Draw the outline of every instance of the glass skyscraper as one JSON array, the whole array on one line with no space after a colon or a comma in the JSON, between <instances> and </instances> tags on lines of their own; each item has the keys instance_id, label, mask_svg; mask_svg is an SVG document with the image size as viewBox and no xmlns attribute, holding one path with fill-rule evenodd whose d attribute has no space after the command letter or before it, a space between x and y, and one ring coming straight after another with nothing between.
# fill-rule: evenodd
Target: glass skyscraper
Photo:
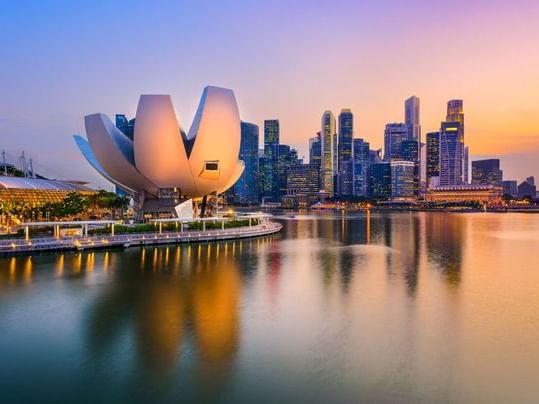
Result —
<instances>
[{"instance_id":1,"label":"glass skyscraper","mask_svg":"<svg viewBox=\"0 0 539 404\"><path fill-rule=\"evenodd\" d=\"M437 184L433 183L439 183L440 169L440 132L431 132L426 134L426 148L427 146L426 155L426 175L427 187L431 187ZM431 180L436 177L435 181Z\"/></svg>"},{"instance_id":2,"label":"glass skyscraper","mask_svg":"<svg viewBox=\"0 0 539 404\"><path fill-rule=\"evenodd\" d=\"M377 199L386 200L391 198L391 164L388 162L383 162L379 163L371 164L369 170L369 188L371 197Z\"/></svg>"},{"instance_id":3,"label":"glass skyscraper","mask_svg":"<svg viewBox=\"0 0 539 404\"><path fill-rule=\"evenodd\" d=\"M463 182L463 165L464 149L463 138L461 135L461 123L454 121L456 122L442 122L440 134L440 186L461 185Z\"/></svg>"},{"instance_id":4,"label":"glass skyscraper","mask_svg":"<svg viewBox=\"0 0 539 404\"><path fill-rule=\"evenodd\" d=\"M391 168L391 198L411 198L417 196L416 177L417 172L416 169L417 165L414 161L396 160L392 160L390 164Z\"/></svg>"},{"instance_id":5,"label":"glass skyscraper","mask_svg":"<svg viewBox=\"0 0 539 404\"><path fill-rule=\"evenodd\" d=\"M409 133L409 140L421 141L420 113L420 100L417 96L412 96L405 101L405 122L408 127Z\"/></svg>"},{"instance_id":6,"label":"glass skyscraper","mask_svg":"<svg viewBox=\"0 0 539 404\"><path fill-rule=\"evenodd\" d=\"M480 184L502 186L503 176L503 172L500 168L500 159L486 159L484 160L478 160L472 162L472 184Z\"/></svg>"},{"instance_id":7,"label":"glass skyscraper","mask_svg":"<svg viewBox=\"0 0 539 404\"><path fill-rule=\"evenodd\" d=\"M350 109L343 109L339 115L338 120L338 170L337 193L341 196L348 196L352 195L352 181L353 175L352 152L353 124L353 115Z\"/></svg>"},{"instance_id":8,"label":"glass skyscraper","mask_svg":"<svg viewBox=\"0 0 539 404\"><path fill-rule=\"evenodd\" d=\"M126 116L123 114L116 114L115 119L115 124L118 129L126 135L129 139L133 140L134 138L134 134L135 118L128 120Z\"/></svg>"},{"instance_id":9,"label":"glass skyscraper","mask_svg":"<svg viewBox=\"0 0 539 404\"><path fill-rule=\"evenodd\" d=\"M406 161L414 163L413 186L413 196L419 196L420 175L419 142L416 140L407 140L401 143L401 158Z\"/></svg>"},{"instance_id":10,"label":"glass skyscraper","mask_svg":"<svg viewBox=\"0 0 539 404\"><path fill-rule=\"evenodd\" d=\"M455 155L451 156L443 155L442 148L440 162L441 168L440 185L460 185L468 182L468 151L465 145L464 115L463 108L463 100L460 99L448 100L446 122L456 124L457 130L457 139L455 139L455 146L454 151ZM448 137L444 138L444 134L442 129L441 134L441 147L444 147L444 142L448 139L454 139L453 132ZM447 163L451 165L451 168L447 167ZM460 169L455 166L460 164Z\"/></svg>"},{"instance_id":11,"label":"glass skyscraper","mask_svg":"<svg viewBox=\"0 0 539 404\"><path fill-rule=\"evenodd\" d=\"M386 125L384 135L384 160L389 162L392 159L400 159L402 147L401 146L402 142L409 139L409 131L408 126L404 123L390 123Z\"/></svg>"},{"instance_id":12,"label":"glass skyscraper","mask_svg":"<svg viewBox=\"0 0 539 404\"><path fill-rule=\"evenodd\" d=\"M259 191L258 187L259 183L259 159L258 155L259 135L259 127L254 124L241 121L241 136L240 153L239 158L244 162L245 168L240 178L234 186L234 193L239 203L244 204L255 204L259 202Z\"/></svg>"},{"instance_id":13,"label":"glass skyscraper","mask_svg":"<svg viewBox=\"0 0 539 404\"><path fill-rule=\"evenodd\" d=\"M273 153L277 150L276 146L279 145L280 131L279 120L273 118L273 120L264 120L264 155L263 178L263 197L274 199L278 196L278 192L275 188L278 181L275 177L274 172L274 168L276 164L276 157Z\"/></svg>"},{"instance_id":14,"label":"glass skyscraper","mask_svg":"<svg viewBox=\"0 0 539 404\"><path fill-rule=\"evenodd\" d=\"M336 133L336 124L334 114L330 111L325 111L322 117L321 124L321 152L322 156L321 167L321 188L331 196L334 196L334 177L336 173L337 157L336 153L338 144Z\"/></svg>"},{"instance_id":15,"label":"glass skyscraper","mask_svg":"<svg viewBox=\"0 0 539 404\"><path fill-rule=\"evenodd\" d=\"M356 138L358 139L353 139L353 196L359 196L366 197L368 196L369 182L370 152L370 145L362 139Z\"/></svg>"}]
</instances>

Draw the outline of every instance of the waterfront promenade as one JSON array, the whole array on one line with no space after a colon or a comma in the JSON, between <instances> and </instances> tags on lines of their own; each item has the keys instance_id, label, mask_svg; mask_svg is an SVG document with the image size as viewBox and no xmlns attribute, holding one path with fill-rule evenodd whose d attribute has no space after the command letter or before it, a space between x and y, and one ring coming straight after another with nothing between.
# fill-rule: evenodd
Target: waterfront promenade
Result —
<instances>
[{"instance_id":1,"label":"waterfront promenade","mask_svg":"<svg viewBox=\"0 0 539 404\"><path fill-rule=\"evenodd\" d=\"M268 221L257 225L224 229L220 229L183 231L153 232L113 235L101 235L81 237L51 238L37 238L29 240L21 239L8 239L0 241L0 255L27 254L37 252L72 250L85 250L101 248L141 246L150 245L218 241L264 236L279 232L283 226L278 223Z\"/></svg>"}]
</instances>

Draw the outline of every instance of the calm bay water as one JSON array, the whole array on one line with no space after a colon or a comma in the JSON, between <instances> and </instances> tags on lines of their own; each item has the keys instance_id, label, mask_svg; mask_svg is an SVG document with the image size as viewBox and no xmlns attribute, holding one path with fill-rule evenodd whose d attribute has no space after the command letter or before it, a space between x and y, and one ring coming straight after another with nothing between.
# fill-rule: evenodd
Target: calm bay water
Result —
<instances>
[{"instance_id":1,"label":"calm bay water","mask_svg":"<svg viewBox=\"0 0 539 404\"><path fill-rule=\"evenodd\" d=\"M80 402L172 402L185 401L250 402L490 402L539 402L539 214L454 214L434 213L356 214L309 214L279 216L284 228L279 236L226 243L0 258L0 402L59 401Z\"/></svg>"}]
</instances>

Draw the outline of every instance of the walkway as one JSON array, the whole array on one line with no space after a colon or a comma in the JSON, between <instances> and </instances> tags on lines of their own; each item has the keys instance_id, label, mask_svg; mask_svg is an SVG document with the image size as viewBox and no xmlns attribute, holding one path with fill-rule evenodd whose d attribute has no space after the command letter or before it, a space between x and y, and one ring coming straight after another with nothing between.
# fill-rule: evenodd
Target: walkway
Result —
<instances>
[{"instance_id":1,"label":"walkway","mask_svg":"<svg viewBox=\"0 0 539 404\"><path fill-rule=\"evenodd\" d=\"M113 247L122 247L167 244L198 242L227 240L262 236L274 234L281 230L282 225L274 222L267 222L262 224L235 228L201 231L163 232L114 235L101 235L97 236L62 238L58 239L50 238L32 239L28 241L21 239L0 240L0 255L26 254L34 252L66 250L80 250Z\"/></svg>"}]
</instances>

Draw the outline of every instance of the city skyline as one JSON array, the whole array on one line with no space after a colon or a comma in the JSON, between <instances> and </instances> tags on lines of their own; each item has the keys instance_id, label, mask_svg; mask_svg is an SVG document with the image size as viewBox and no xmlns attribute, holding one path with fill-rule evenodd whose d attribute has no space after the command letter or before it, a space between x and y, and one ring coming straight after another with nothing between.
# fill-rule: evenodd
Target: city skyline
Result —
<instances>
[{"instance_id":1,"label":"city skyline","mask_svg":"<svg viewBox=\"0 0 539 404\"><path fill-rule=\"evenodd\" d=\"M533 23L539 13L539 7L521 1L505 5L499 2L458 3L460 8L457 30L453 18L448 18L454 5L433 5L426 2L413 2L406 5L388 1L361 5L349 2L332 3L332 7L294 2L284 13L277 6L242 3L221 7L214 5L211 13L201 13L209 4L157 4L149 13L146 7L125 3L63 6L60 2L47 3L48 19L40 19L44 6L37 3L25 8L15 4L3 6L1 29L6 61L0 68L3 77L7 77L0 106L0 129L4 148L12 153L28 150L43 166L103 185L68 140L74 133L83 133L81 118L86 112L97 110L108 114L123 113L129 117L135 116L135 100L139 94L166 93L177 99L196 100L199 87L208 83L235 88L243 120L263 127L263 120L275 118L281 121L281 142L298 149L300 157L308 157L308 141L319 129L320 115L326 110L338 111L348 107L354 114L354 137L368 141L373 149L382 147L384 126L390 122L404 122L402 101L414 95L421 99L421 129L423 134L437 130L444 119L447 99L464 99L466 107L466 145L470 147L470 161L489 156L501 159L506 177L520 179L538 173L539 135L535 119L539 111L535 95L539 89L534 73L539 65L539 55L528 50L538 30ZM177 106L177 116L194 116L196 102L185 101ZM263 17L270 15L279 21L279 32ZM333 20L332 29L317 29L325 19ZM387 61L406 57L414 62L394 64ZM152 35L136 27L146 20ZM348 50L346 63L339 63L345 45ZM134 51L147 56L132 63ZM99 16L102 33L93 22ZM245 28L254 31L252 36L244 35ZM401 36L402 29L414 26ZM326 52L327 60L318 56Z\"/></svg>"}]
</instances>

